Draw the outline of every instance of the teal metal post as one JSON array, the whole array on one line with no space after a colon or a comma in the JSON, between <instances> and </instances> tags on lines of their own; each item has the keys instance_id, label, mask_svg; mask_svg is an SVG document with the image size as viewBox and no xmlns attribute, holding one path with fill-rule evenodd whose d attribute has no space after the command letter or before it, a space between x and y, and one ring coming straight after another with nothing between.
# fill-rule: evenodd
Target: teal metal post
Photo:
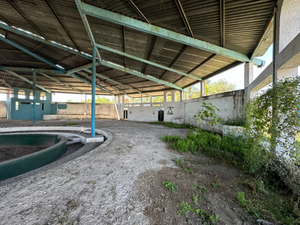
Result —
<instances>
[{"instance_id":1,"label":"teal metal post","mask_svg":"<svg viewBox=\"0 0 300 225\"><path fill-rule=\"evenodd\" d=\"M94 137L95 137L95 95L96 77L96 47L93 47L93 53L92 70L92 98L91 115L91 136Z\"/></svg>"},{"instance_id":2,"label":"teal metal post","mask_svg":"<svg viewBox=\"0 0 300 225\"><path fill-rule=\"evenodd\" d=\"M35 127L36 123L36 70L33 70L33 124Z\"/></svg>"}]
</instances>

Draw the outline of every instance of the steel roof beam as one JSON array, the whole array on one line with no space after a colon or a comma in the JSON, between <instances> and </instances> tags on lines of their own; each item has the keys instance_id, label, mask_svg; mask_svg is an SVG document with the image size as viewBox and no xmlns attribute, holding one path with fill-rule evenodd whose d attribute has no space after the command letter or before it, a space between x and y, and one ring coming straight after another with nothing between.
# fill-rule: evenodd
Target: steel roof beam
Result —
<instances>
[{"instance_id":1,"label":"steel roof beam","mask_svg":"<svg viewBox=\"0 0 300 225\"><path fill-rule=\"evenodd\" d=\"M68 55L62 58L55 62L55 64L58 64L62 62L75 56L77 56L75 54L72 54Z\"/></svg>"},{"instance_id":2,"label":"steel roof beam","mask_svg":"<svg viewBox=\"0 0 300 225\"><path fill-rule=\"evenodd\" d=\"M45 35L31 22L18 8L9 0L7 0L16 11L30 24L41 36L45 38Z\"/></svg>"},{"instance_id":3,"label":"steel roof beam","mask_svg":"<svg viewBox=\"0 0 300 225\"><path fill-rule=\"evenodd\" d=\"M171 68L181 56L185 51L188 47L189 46L185 45L173 60L168 67ZM162 78L166 73L167 71L165 70L159 78L159 79L163 79Z\"/></svg>"},{"instance_id":4,"label":"steel roof beam","mask_svg":"<svg viewBox=\"0 0 300 225\"><path fill-rule=\"evenodd\" d=\"M69 38L70 39L77 50L80 51L78 47L72 38L69 33L66 29L65 27L60 20L58 16L48 1L49 0L46 0L47 5L48 5L52 12L55 16L58 21L68 36Z\"/></svg>"},{"instance_id":5,"label":"steel roof beam","mask_svg":"<svg viewBox=\"0 0 300 225\"><path fill-rule=\"evenodd\" d=\"M225 47L225 0L220 0L220 27L221 44L221 47Z\"/></svg>"},{"instance_id":6,"label":"steel roof beam","mask_svg":"<svg viewBox=\"0 0 300 225\"><path fill-rule=\"evenodd\" d=\"M152 62L148 60L143 59L120 51L107 47L103 45L99 44L96 43L96 47L100 48L101 49L109 51L120 55L125 56L144 63L161 68L165 70L167 70L181 75L189 77L194 79L199 80L201 81L202 79L186 73L182 72L181 71L170 68L157 63Z\"/></svg>"},{"instance_id":7,"label":"steel roof beam","mask_svg":"<svg viewBox=\"0 0 300 225\"><path fill-rule=\"evenodd\" d=\"M62 50L75 54L87 59L92 60L92 56L85 54L74 49L70 47L54 42L46 39L37 35L28 33L28 32L23 31L14 27L10 26L0 23L0 28L20 35L34 40L51 46L59 49Z\"/></svg>"},{"instance_id":8,"label":"steel roof beam","mask_svg":"<svg viewBox=\"0 0 300 225\"><path fill-rule=\"evenodd\" d=\"M202 78L204 80L206 80L221 73L237 66L241 64L241 62L237 61L227 66L212 73ZM183 89L184 89L197 83L199 82L193 82L183 87Z\"/></svg>"},{"instance_id":9,"label":"steel roof beam","mask_svg":"<svg viewBox=\"0 0 300 225\"><path fill-rule=\"evenodd\" d=\"M108 87L109 87L116 90L117 91L121 91L119 89L110 85L105 82L100 80L101 79L96 79L96 82L97 80L100 84L102 81L102 83ZM82 72L76 72L83 76L89 79L93 79L89 77L86 73ZM123 92L121 92L125 94L127 93ZM96 75L97 77L97 74Z\"/></svg>"},{"instance_id":10,"label":"steel roof beam","mask_svg":"<svg viewBox=\"0 0 300 225\"><path fill-rule=\"evenodd\" d=\"M193 47L199 49L213 53L242 62L252 62L256 65L264 65L265 61L255 58L251 61L248 56L225 48L197 39L178 33L156 26L125 16L102 9L76 0L78 3L78 7L82 9L82 13L104 20L127 27L167 39L176 42Z\"/></svg>"},{"instance_id":11,"label":"steel roof beam","mask_svg":"<svg viewBox=\"0 0 300 225\"><path fill-rule=\"evenodd\" d=\"M26 82L32 85L33 85L33 82L22 76L17 74L18 73L12 72L14 71L5 70L6 72ZM36 86L45 91L49 93L51 93L51 91L37 84L36 85Z\"/></svg>"},{"instance_id":12,"label":"steel roof beam","mask_svg":"<svg viewBox=\"0 0 300 225\"><path fill-rule=\"evenodd\" d=\"M257 54L260 48L266 40L267 40L271 30L272 30L273 26L273 20L274 22L273 16L273 14L271 18L271 19L261 38L260 39L260 40L252 54L251 59L255 57Z\"/></svg>"},{"instance_id":13,"label":"steel roof beam","mask_svg":"<svg viewBox=\"0 0 300 225\"><path fill-rule=\"evenodd\" d=\"M0 70L9 70L17 72L31 72L31 74L34 69L32 68L27 68L15 67L0 67ZM38 73L42 72L43 73L60 74L65 74L65 72L61 71L54 70L40 69L35 69Z\"/></svg>"},{"instance_id":14,"label":"steel roof beam","mask_svg":"<svg viewBox=\"0 0 300 225\"><path fill-rule=\"evenodd\" d=\"M150 24L150 23L146 17L134 3L132 0L127 0L127 1L134 9L140 16L141 17L142 17L145 22L149 24Z\"/></svg>"},{"instance_id":15,"label":"steel roof beam","mask_svg":"<svg viewBox=\"0 0 300 225\"><path fill-rule=\"evenodd\" d=\"M90 26L86 15L82 12L82 7L81 9L80 2L81 4L80 0L75 0L76 5L79 13L80 15L85 28L90 40L93 47L95 47L95 40ZM101 60L101 56L98 50L99 49L96 49L97 57L98 55L98 60ZM92 56L91 59L93 60Z\"/></svg>"},{"instance_id":16,"label":"steel roof beam","mask_svg":"<svg viewBox=\"0 0 300 225\"><path fill-rule=\"evenodd\" d=\"M39 72L40 74L48 78L49 79L54 81L65 86L66 87L67 87L77 92L83 93L83 92L78 90L77 88L73 87L68 84L62 82L58 79L52 77L44 73L40 72Z\"/></svg>"},{"instance_id":17,"label":"steel roof beam","mask_svg":"<svg viewBox=\"0 0 300 225\"><path fill-rule=\"evenodd\" d=\"M190 36L194 38L194 36L190 25L186 15L183 8L181 3L180 0L175 0L175 2L179 11L183 21L189 34L189 36Z\"/></svg>"},{"instance_id":18,"label":"steel roof beam","mask_svg":"<svg viewBox=\"0 0 300 225\"><path fill-rule=\"evenodd\" d=\"M87 84L92 85L92 83L86 80L81 78L73 73L74 74L70 74L68 75L83 82ZM103 90L108 93L112 94L114 93L112 93L106 89L98 85L96 85L96 88Z\"/></svg>"},{"instance_id":19,"label":"steel roof beam","mask_svg":"<svg viewBox=\"0 0 300 225\"><path fill-rule=\"evenodd\" d=\"M126 27L122 26L122 34L123 48L123 52L126 53L126 47L125 32L125 28ZM128 67L125 65L127 64L126 61L126 56L124 56L124 67Z\"/></svg>"},{"instance_id":20,"label":"steel roof beam","mask_svg":"<svg viewBox=\"0 0 300 225\"><path fill-rule=\"evenodd\" d=\"M4 18L2 18L4 17L0 15L0 19L10 26L11 24Z\"/></svg>"},{"instance_id":21,"label":"steel roof beam","mask_svg":"<svg viewBox=\"0 0 300 225\"><path fill-rule=\"evenodd\" d=\"M132 74L133 75L149 80L162 84L166 85L179 90L182 90L182 88L176 85L170 83L166 81L164 81L149 75L146 75L137 71L127 68L124 67L111 62L103 61L101 61L101 64L108 67L113 68L117 70Z\"/></svg>"},{"instance_id":22,"label":"steel roof beam","mask_svg":"<svg viewBox=\"0 0 300 225\"><path fill-rule=\"evenodd\" d=\"M44 43L41 43L33 49L32 52L36 52L37 51L44 46Z\"/></svg>"},{"instance_id":23,"label":"steel roof beam","mask_svg":"<svg viewBox=\"0 0 300 225\"><path fill-rule=\"evenodd\" d=\"M12 87L8 84L7 83L4 79L0 79L0 83L1 82L7 86L7 87L11 89Z\"/></svg>"},{"instance_id":24,"label":"steel roof beam","mask_svg":"<svg viewBox=\"0 0 300 225\"><path fill-rule=\"evenodd\" d=\"M65 73L70 74L81 71L82 70L87 69L92 67L92 63L91 63L84 65L67 71L67 72Z\"/></svg>"},{"instance_id":25,"label":"steel roof beam","mask_svg":"<svg viewBox=\"0 0 300 225\"><path fill-rule=\"evenodd\" d=\"M152 42L149 54L148 55L147 60L150 60L151 57L155 46L157 40L157 36L154 36ZM147 68L147 64L145 64L143 70L142 68L142 73L145 73Z\"/></svg>"},{"instance_id":26,"label":"steel roof beam","mask_svg":"<svg viewBox=\"0 0 300 225\"><path fill-rule=\"evenodd\" d=\"M30 51L19 45L1 36L0 35L0 40L4 41L5 43L9 44L14 47L24 52L41 61L61 71L63 71L65 70L47 60Z\"/></svg>"},{"instance_id":27,"label":"steel roof beam","mask_svg":"<svg viewBox=\"0 0 300 225\"><path fill-rule=\"evenodd\" d=\"M215 56L217 55L215 54L213 54L207 58L202 62L186 73L188 73L189 74L193 72L193 71L197 69L203 65ZM175 83L182 79L183 78L185 77L183 76L173 82L174 83Z\"/></svg>"},{"instance_id":28,"label":"steel roof beam","mask_svg":"<svg viewBox=\"0 0 300 225\"><path fill-rule=\"evenodd\" d=\"M141 93L139 90L135 89L130 86L119 82L109 78L109 77L106 76L100 73L96 73L96 77L97 76L104 79L117 84L124 87L134 91L136 91L140 93ZM84 70L87 72L92 73L92 71L87 69Z\"/></svg>"}]
</instances>

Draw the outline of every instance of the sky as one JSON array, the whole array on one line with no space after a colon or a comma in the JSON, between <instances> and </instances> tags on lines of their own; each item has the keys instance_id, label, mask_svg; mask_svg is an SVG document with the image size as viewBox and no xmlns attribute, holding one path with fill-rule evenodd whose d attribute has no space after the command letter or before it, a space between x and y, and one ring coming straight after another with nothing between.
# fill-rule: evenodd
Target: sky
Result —
<instances>
[{"instance_id":1,"label":"sky","mask_svg":"<svg viewBox=\"0 0 300 225\"><path fill-rule=\"evenodd\" d=\"M212 82L215 82L221 79L225 79L227 81L231 83L236 84L236 88L237 90L242 89L244 89L244 64L242 64L240 65L235 67L220 74L213 77L214 78L208 79ZM264 56L260 57L255 57L265 61L266 61L265 66L261 68L259 68L256 66L254 66L254 72L253 70L254 76L253 80L254 79L272 62L272 50L273 46L272 44L266 52Z\"/></svg>"}]
</instances>

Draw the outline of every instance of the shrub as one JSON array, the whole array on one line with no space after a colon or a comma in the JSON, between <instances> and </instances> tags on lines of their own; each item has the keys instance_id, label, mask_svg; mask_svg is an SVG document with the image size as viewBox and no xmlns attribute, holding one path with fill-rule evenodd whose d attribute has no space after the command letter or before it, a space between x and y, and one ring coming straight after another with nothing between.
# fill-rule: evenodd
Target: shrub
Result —
<instances>
[{"instance_id":1,"label":"shrub","mask_svg":"<svg viewBox=\"0 0 300 225\"><path fill-rule=\"evenodd\" d=\"M182 138L178 136L170 136L166 135L161 139L166 142L170 142L174 143L172 147L180 152L191 152L198 155L201 151L205 153L210 156L223 160L229 161L235 165L240 165L243 169L247 169L249 172L254 173L262 168L262 167L266 162L268 158L269 153L261 149L254 149L252 144L250 140L245 137L239 136L241 137L230 136L222 137L218 135L197 129L196 129L186 137L188 138Z\"/></svg>"},{"instance_id":2,"label":"shrub","mask_svg":"<svg viewBox=\"0 0 300 225\"><path fill-rule=\"evenodd\" d=\"M245 115L241 115L239 116L238 116L234 118L230 118L226 120L222 120L221 123L224 125L239 126L246 126L246 120L247 120Z\"/></svg>"},{"instance_id":3,"label":"shrub","mask_svg":"<svg viewBox=\"0 0 300 225\"><path fill-rule=\"evenodd\" d=\"M178 136L174 136L164 135L161 139L162 141L167 142L176 142L182 139L182 137Z\"/></svg>"}]
</instances>

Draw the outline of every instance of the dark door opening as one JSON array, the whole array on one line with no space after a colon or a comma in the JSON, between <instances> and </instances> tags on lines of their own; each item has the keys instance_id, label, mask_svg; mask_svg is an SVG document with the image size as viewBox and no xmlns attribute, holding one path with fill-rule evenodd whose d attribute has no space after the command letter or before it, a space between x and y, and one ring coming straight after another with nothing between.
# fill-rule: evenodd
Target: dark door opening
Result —
<instances>
[{"instance_id":1,"label":"dark door opening","mask_svg":"<svg viewBox=\"0 0 300 225\"><path fill-rule=\"evenodd\" d=\"M164 110L158 110L158 121L164 121Z\"/></svg>"},{"instance_id":2,"label":"dark door opening","mask_svg":"<svg viewBox=\"0 0 300 225\"><path fill-rule=\"evenodd\" d=\"M126 108L123 113L123 115L124 119L128 119L128 110Z\"/></svg>"}]
</instances>

